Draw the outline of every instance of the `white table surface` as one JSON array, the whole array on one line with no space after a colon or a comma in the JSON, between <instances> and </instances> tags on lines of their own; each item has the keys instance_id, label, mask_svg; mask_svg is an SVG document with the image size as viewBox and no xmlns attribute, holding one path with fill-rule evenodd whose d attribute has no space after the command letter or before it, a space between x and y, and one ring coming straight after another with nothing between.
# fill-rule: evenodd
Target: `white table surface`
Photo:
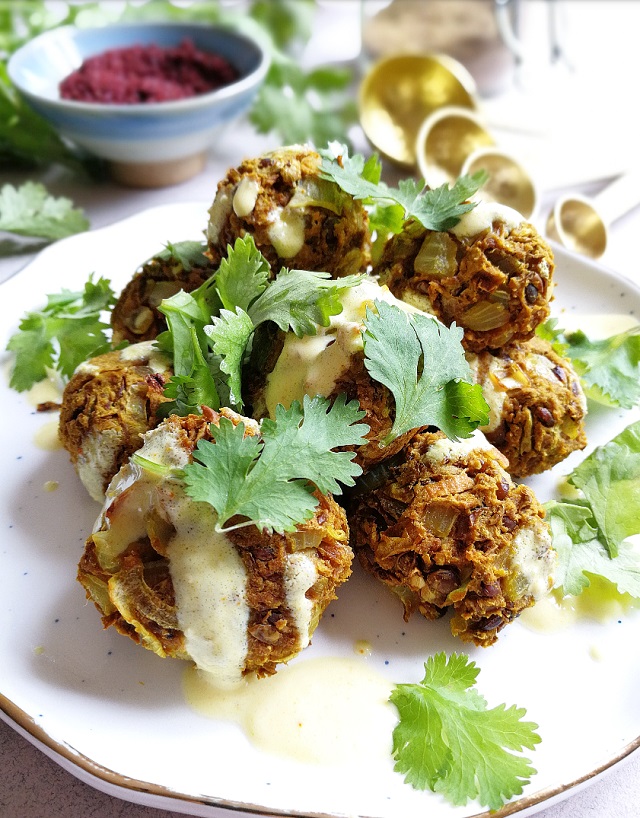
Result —
<instances>
[{"instance_id":1,"label":"white table surface","mask_svg":"<svg viewBox=\"0 0 640 818\"><path fill-rule=\"evenodd\" d=\"M53 762L4 722L0 721L0 818L166 818L171 818L179 813L129 803L89 787ZM156 190L125 189L107 181L98 184L75 178L60 170L26 174L8 171L0 179L0 183L20 184L27 179L43 180L55 194L70 196L86 213L93 229L105 226L154 205L192 201L211 202L217 183L227 168L276 144L273 137L258 137L243 122L214 145L205 170L196 177L178 186ZM609 89L606 100L607 118L591 142L580 128L576 110L575 154L582 150L585 170L593 163L594 148L605 152L629 120L625 87L635 88L640 71L640 55L637 48L625 48L620 38L631 44L640 20L640 3L633 0L587 0L571 0L572 14L583 15L573 42L586 48L596 41L596 31L607 31L616 40L606 39L611 53L603 56L602 37L597 48L600 81ZM542 818L636 818L640 813L640 753L636 753L584 789L537 813ZM636 207L612 224L609 245L600 263L640 283L640 272L636 247L640 230L640 207ZM332 40L334 49L348 43L350 49L359 33L347 27L357 25L357 3L342 0L339 12L345 14L345 26L336 26L338 3L329 3L331 31L343 31ZM0 282L17 273L34 255L25 253L0 259ZM542 232L548 211L562 189L543 189L540 210L535 220ZM592 195L611 181L609 177L593 179L586 170L584 181L571 188ZM328 42L314 38L310 54L323 61L332 55L323 52ZM615 73L621 60L626 65L627 79L621 86ZM489 99L487 107L500 108L501 99ZM513 91L509 89L503 100L505 105ZM566 104L556 99L559 111ZM56 277L52 275L52 292Z\"/></svg>"}]
</instances>

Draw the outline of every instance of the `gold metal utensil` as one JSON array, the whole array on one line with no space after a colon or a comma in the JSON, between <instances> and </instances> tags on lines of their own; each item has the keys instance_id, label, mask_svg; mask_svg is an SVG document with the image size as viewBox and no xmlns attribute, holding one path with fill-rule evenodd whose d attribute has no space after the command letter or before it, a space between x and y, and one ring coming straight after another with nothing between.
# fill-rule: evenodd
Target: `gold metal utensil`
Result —
<instances>
[{"instance_id":1,"label":"gold metal utensil","mask_svg":"<svg viewBox=\"0 0 640 818\"><path fill-rule=\"evenodd\" d=\"M535 182L523 164L513 155L494 147L488 147L476 150L466 158L461 170L461 174L471 174L482 169L488 172L489 178L479 193L479 197L509 206L517 211L526 219L532 219L538 204L538 191Z\"/></svg>"},{"instance_id":2,"label":"gold metal utensil","mask_svg":"<svg viewBox=\"0 0 640 818\"><path fill-rule=\"evenodd\" d=\"M468 156L478 149L496 145L494 138L484 125L477 112L460 106L445 106L435 111L426 118L419 129L415 149L419 170L428 185L433 189L445 183L451 184L457 179Z\"/></svg>"},{"instance_id":3,"label":"gold metal utensil","mask_svg":"<svg viewBox=\"0 0 640 818\"><path fill-rule=\"evenodd\" d=\"M473 78L463 65L447 55L435 54L403 54L385 58L376 62L365 76L360 86L358 104L361 125L368 140L384 156L406 167L414 168L416 164L416 139L422 123L432 112L444 106L452 105L470 109L476 109L475 93L476 87Z\"/></svg>"},{"instance_id":4,"label":"gold metal utensil","mask_svg":"<svg viewBox=\"0 0 640 818\"><path fill-rule=\"evenodd\" d=\"M620 217L640 203L640 170L621 176L593 198L577 194L571 194L560 198L549 215L547 223L547 235L575 252L597 259L604 254L608 243L609 226Z\"/></svg>"}]
</instances>

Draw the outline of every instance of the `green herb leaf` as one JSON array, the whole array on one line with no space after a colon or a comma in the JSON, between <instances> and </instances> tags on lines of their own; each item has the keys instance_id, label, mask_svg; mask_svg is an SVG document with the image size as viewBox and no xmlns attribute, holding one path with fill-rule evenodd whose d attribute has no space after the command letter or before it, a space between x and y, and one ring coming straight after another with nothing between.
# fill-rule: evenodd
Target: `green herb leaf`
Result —
<instances>
[{"instance_id":1,"label":"green herb leaf","mask_svg":"<svg viewBox=\"0 0 640 818\"><path fill-rule=\"evenodd\" d=\"M626 331L599 341L590 341L582 331L565 334L566 354L572 361L589 397L599 402L628 409L632 408L640 402L640 324Z\"/></svg>"},{"instance_id":2,"label":"green herb leaf","mask_svg":"<svg viewBox=\"0 0 640 818\"><path fill-rule=\"evenodd\" d=\"M220 427L210 426L215 443L200 441L194 455L194 462L184 467L186 491L193 499L211 504L218 513L217 530L230 530L252 524L265 531L294 531L297 524L311 517L318 502L312 493L316 487L323 492L341 493L340 484L351 485L362 470L353 462L354 452L335 452L336 447L361 444L368 429L366 425L357 423L364 415L355 402L335 401L331 406L325 398L305 398L302 409L297 401L287 410L279 406L275 421L263 421L262 438L245 436L243 423L236 426L222 417ZM225 528L225 524L235 516L242 517L241 521Z\"/></svg>"},{"instance_id":3,"label":"green herb leaf","mask_svg":"<svg viewBox=\"0 0 640 818\"><path fill-rule=\"evenodd\" d=\"M43 238L52 241L88 230L89 224L81 210L74 209L71 201L65 197L53 198L41 183L27 182L17 188L6 183L0 190L0 230L22 236Z\"/></svg>"},{"instance_id":4,"label":"green herb leaf","mask_svg":"<svg viewBox=\"0 0 640 818\"><path fill-rule=\"evenodd\" d=\"M424 180L405 179L395 188L379 181L375 162L367 161L360 155L349 156L347 147L331 143L329 149L320 151L323 158L321 169L322 178L330 179L355 198L370 204L383 202L387 205L394 203L402 209L404 221L414 219L420 222L425 228L438 231L445 231L456 225L462 215L475 207L477 203L467 200L482 187L488 177L485 171L479 171L470 176L462 176L450 187L446 184L433 190L425 188ZM391 220L387 212L386 226L400 223L397 210Z\"/></svg>"},{"instance_id":5,"label":"green herb leaf","mask_svg":"<svg viewBox=\"0 0 640 818\"><path fill-rule=\"evenodd\" d=\"M545 506L552 533L554 548L558 555L558 566L556 571L555 586L563 589L565 594L577 596L590 585L589 575L602 577L615 585L619 593L626 593L636 598L640 598L640 552L629 543L621 543L616 557L612 558L603 544L597 539L598 529L594 526L595 521L589 508L575 503L550 501Z\"/></svg>"},{"instance_id":6,"label":"green herb leaf","mask_svg":"<svg viewBox=\"0 0 640 818\"><path fill-rule=\"evenodd\" d=\"M438 653L425 663L425 676L420 684L397 684L389 699L398 709L400 720L393 734L393 753L396 760L395 769L405 775L405 780L416 789L430 789L441 794L454 805L465 805L469 799L478 799L482 805L496 810L512 796L522 793L523 787L535 772L528 759L518 755L524 748L531 749L540 741L535 723L522 721L525 709L501 705L488 710L485 699L473 688L479 671L474 663L464 655L454 654L447 659L444 653Z\"/></svg>"},{"instance_id":7,"label":"green herb leaf","mask_svg":"<svg viewBox=\"0 0 640 818\"><path fill-rule=\"evenodd\" d=\"M640 520L637 510L637 501L640 496L640 420L630 426L608 443L596 449L576 467L569 477L569 482L583 492L603 541L611 557L615 557L623 540L634 534L640 533Z\"/></svg>"},{"instance_id":8,"label":"green herb leaf","mask_svg":"<svg viewBox=\"0 0 640 818\"><path fill-rule=\"evenodd\" d=\"M297 63L281 54L273 53L272 63L249 116L252 123L260 133L274 132L279 135L283 144L297 144L310 142L318 146L326 144L339 133L346 141L348 128L357 121L357 107L346 91L353 78L352 70L328 66L306 73Z\"/></svg>"},{"instance_id":9,"label":"green herb leaf","mask_svg":"<svg viewBox=\"0 0 640 818\"><path fill-rule=\"evenodd\" d=\"M341 299L345 291L358 284L363 280L363 275L350 275L337 280L331 279L330 274L324 272L297 270L289 270L284 267L249 309L249 314L255 326L269 320L274 322L284 331L292 330L298 337L317 334L317 325L328 326L332 315L339 314L342 310Z\"/></svg>"},{"instance_id":10,"label":"green herb leaf","mask_svg":"<svg viewBox=\"0 0 640 818\"><path fill-rule=\"evenodd\" d=\"M418 313L409 315L395 306L376 301L377 314L368 308L363 336L366 367L372 378L385 385L393 394L396 414L392 430L384 441L385 445L409 430L434 424L453 440L469 436L477 426L488 422L488 407L478 385L472 385L470 371L461 345L462 329L454 325L449 329L433 318Z\"/></svg>"},{"instance_id":11,"label":"green herb leaf","mask_svg":"<svg viewBox=\"0 0 640 818\"><path fill-rule=\"evenodd\" d=\"M17 332L12 335L6 348L16 354L9 386L18 391L28 390L37 382L47 378L47 369L54 369L64 378L70 377L76 367L86 359L107 351L110 347L106 331L110 326L101 320L101 313L110 309L115 302L115 296L108 281L101 277L95 284L91 276L83 290L76 292L65 290L58 294L48 296L48 303L42 310L27 313L21 321Z\"/></svg>"},{"instance_id":12,"label":"green herb leaf","mask_svg":"<svg viewBox=\"0 0 640 818\"><path fill-rule=\"evenodd\" d=\"M205 327L205 332L209 340L211 347L220 360L220 368L228 377L231 405L240 408L244 407L241 391L241 370L246 349L255 327L247 313L238 306L235 311L222 310L219 317L213 319L213 324Z\"/></svg>"},{"instance_id":13,"label":"green herb leaf","mask_svg":"<svg viewBox=\"0 0 640 818\"><path fill-rule=\"evenodd\" d=\"M616 585L620 592L640 597L640 552L625 540L640 533L640 520L637 513L637 501L640 496L640 421L636 421L606 444L595 449L568 477L568 481L582 492L580 499L569 502L550 501L545 506L553 536L553 544L559 559L556 575L556 587L562 587L566 593L576 595L589 585L589 574L603 577Z\"/></svg>"},{"instance_id":14,"label":"green herb leaf","mask_svg":"<svg viewBox=\"0 0 640 818\"><path fill-rule=\"evenodd\" d=\"M234 246L227 249L227 257L222 260L215 276L215 286L225 309L233 310L239 306L245 313L251 304L266 288L270 275L270 268L268 262L256 247L252 236L236 239Z\"/></svg>"},{"instance_id":15,"label":"green herb leaf","mask_svg":"<svg viewBox=\"0 0 640 818\"><path fill-rule=\"evenodd\" d=\"M607 406L619 407L629 409L640 403L640 324L625 331L601 340L590 340L583 331L567 332L557 326L557 319L550 319L535 330L539 336L551 342L555 351L560 355L569 359L580 377L586 394L590 399Z\"/></svg>"},{"instance_id":16,"label":"green herb leaf","mask_svg":"<svg viewBox=\"0 0 640 818\"><path fill-rule=\"evenodd\" d=\"M201 242L188 240L174 243L167 242L165 249L152 258L162 261L176 261L187 273L195 267L204 267L208 266L209 262L204 253L206 245Z\"/></svg>"},{"instance_id":17,"label":"green herb leaf","mask_svg":"<svg viewBox=\"0 0 640 818\"><path fill-rule=\"evenodd\" d=\"M206 403L214 408L220 405L223 392L228 396L232 406L238 410L242 409L241 383L242 367L247 349L255 328L266 321L272 321L285 331L291 330L298 335L317 334L317 325L328 326L331 316L342 311L341 297L345 290L358 284L363 276L347 276L338 280L331 279L329 273L282 269L274 280L269 280L270 268L250 236L237 239L215 273L198 288L190 293L182 291L161 303L159 309L167 317L168 331L158 337L158 346L172 358L175 375L187 380L174 381L166 395L173 398L173 403L162 407L162 412L171 411L183 415L186 408Z\"/></svg>"}]
</instances>

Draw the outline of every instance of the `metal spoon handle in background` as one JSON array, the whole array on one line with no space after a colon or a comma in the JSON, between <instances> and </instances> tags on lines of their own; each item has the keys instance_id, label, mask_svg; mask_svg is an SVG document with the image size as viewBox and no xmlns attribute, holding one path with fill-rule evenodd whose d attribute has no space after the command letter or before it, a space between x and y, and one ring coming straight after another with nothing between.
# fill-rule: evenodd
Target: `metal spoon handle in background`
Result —
<instances>
[{"instance_id":1,"label":"metal spoon handle in background","mask_svg":"<svg viewBox=\"0 0 640 818\"><path fill-rule=\"evenodd\" d=\"M640 170L622 175L594 197L571 194L561 197L556 203L547 221L547 235L570 249L593 258L602 256L607 246L609 226L640 203Z\"/></svg>"}]
</instances>

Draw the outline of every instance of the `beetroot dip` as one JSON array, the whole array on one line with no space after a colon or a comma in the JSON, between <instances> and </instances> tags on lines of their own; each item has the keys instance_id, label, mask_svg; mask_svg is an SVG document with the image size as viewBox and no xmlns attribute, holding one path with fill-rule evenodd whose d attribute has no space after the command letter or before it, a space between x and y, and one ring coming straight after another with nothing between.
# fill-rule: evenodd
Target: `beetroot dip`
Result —
<instances>
[{"instance_id":1,"label":"beetroot dip","mask_svg":"<svg viewBox=\"0 0 640 818\"><path fill-rule=\"evenodd\" d=\"M232 83L240 74L223 56L197 49L191 40L185 38L178 46L164 47L154 44L113 49L86 59L79 68L73 72L60 83L61 98L90 103L125 104L155 103L176 100L203 94Z\"/></svg>"}]
</instances>

